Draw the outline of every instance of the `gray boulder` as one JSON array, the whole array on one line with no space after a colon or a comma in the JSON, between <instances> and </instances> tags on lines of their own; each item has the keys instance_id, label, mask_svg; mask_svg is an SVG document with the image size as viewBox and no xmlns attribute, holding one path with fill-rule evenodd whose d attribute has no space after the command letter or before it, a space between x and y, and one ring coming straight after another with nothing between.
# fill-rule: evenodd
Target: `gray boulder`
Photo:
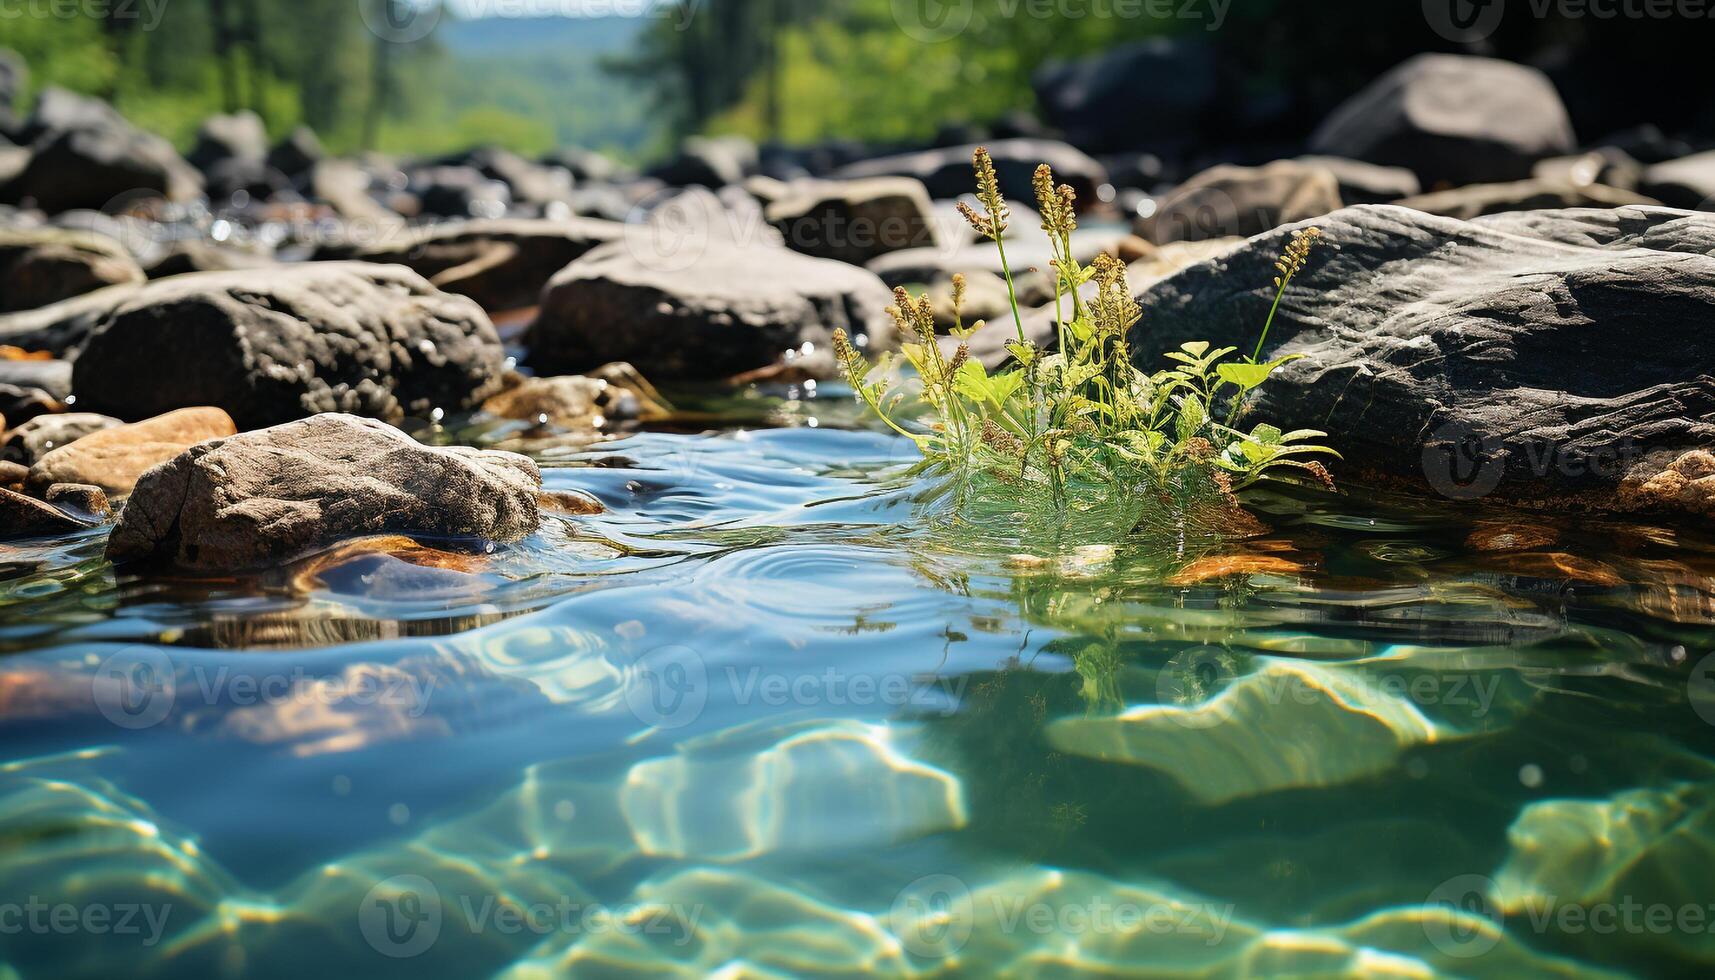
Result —
<instances>
[{"instance_id":1,"label":"gray boulder","mask_svg":"<svg viewBox=\"0 0 1715 980\"><path fill-rule=\"evenodd\" d=\"M247 109L236 113L212 116L205 120L198 132L195 143L186 160L206 174L215 164L231 160L250 161L263 166L269 149L265 124L257 114Z\"/></svg>"},{"instance_id":2,"label":"gray boulder","mask_svg":"<svg viewBox=\"0 0 1715 980\"><path fill-rule=\"evenodd\" d=\"M624 229L619 223L587 218L556 219L479 219L411 228L375 241L326 243L312 257L318 260L350 259L407 266L442 290L471 298L491 313L536 305L544 286L553 275L600 244L618 239Z\"/></svg>"},{"instance_id":3,"label":"gray boulder","mask_svg":"<svg viewBox=\"0 0 1715 980\"><path fill-rule=\"evenodd\" d=\"M1703 349L1715 303L1715 216L1651 207L1511 213L1466 222L1393 206L1362 206L1315 220L1326 236L1284 298L1265 358L1302 353L1255 396L1247 414L1290 428L1322 428L1345 457L1337 474L1463 500L1483 497L1547 509L1652 509L1655 505L1620 499L1615 491L1640 465L1665 466L1664 458L1715 445L1715 353ZM1273 300L1273 265L1294 228L1289 226L1251 240L1233 253L1187 268L1141 292L1145 315L1130 340L1139 364L1154 369L1165 352L1194 339L1251 348Z\"/></svg>"},{"instance_id":4,"label":"gray boulder","mask_svg":"<svg viewBox=\"0 0 1715 980\"><path fill-rule=\"evenodd\" d=\"M530 459L509 453L461 448L430 448L383 423L343 414L326 414L196 445L142 476L110 538L106 554L116 562L157 558L196 570L219 571L253 568L286 560L352 537L386 534L512 542L535 531L539 524L540 471Z\"/></svg>"},{"instance_id":5,"label":"gray boulder","mask_svg":"<svg viewBox=\"0 0 1715 980\"><path fill-rule=\"evenodd\" d=\"M1047 162L1054 170L1056 182L1071 185L1083 203L1093 203L1095 190L1109 179L1106 171L1095 159L1065 143L1048 140L1020 138L987 143L1004 196L1032 202L1035 198L1032 181L1037 166ZM975 189L972 159L976 145L964 145L865 160L842 167L832 175L842 180L883 176L908 176L922 181L933 198L956 198Z\"/></svg>"},{"instance_id":6,"label":"gray boulder","mask_svg":"<svg viewBox=\"0 0 1715 980\"><path fill-rule=\"evenodd\" d=\"M888 344L894 331L884 311L893 299L881 280L864 269L767 245L744 246L705 237L691 250L658 256L629 239L599 247L551 279L529 338L532 364L544 373L572 373L613 361L628 361L651 380L723 378L772 365L787 356L806 369L828 375L836 368L829 353L832 330L843 327L851 335L868 334L874 344Z\"/></svg>"},{"instance_id":7,"label":"gray boulder","mask_svg":"<svg viewBox=\"0 0 1715 980\"><path fill-rule=\"evenodd\" d=\"M684 140L676 157L650 170L647 175L671 186L700 186L715 189L740 183L758 168L760 155L757 146L748 139L736 136L718 137L692 137Z\"/></svg>"},{"instance_id":8,"label":"gray boulder","mask_svg":"<svg viewBox=\"0 0 1715 980\"><path fill-rule=\"evenodd\" d=\"M1444 216L1466 219L1507 212L1573 208L1609 208L1640 205L1657 205L1661 203L1636 193L1598 184L1577 185L1557 180L1533 179L1499 184L1479 184L1406 198L1395 202L1400 206Z\"/></svg>"},{"instance_id":9,"label":"gray boulder","mask_svg":"<svg viewBox=\"0 0 1715 980\"><path fill-rule=\"evenodd\" d=\"M480 404L499 384L504 354L492 324L473 300L441 292L410 270L396 266L329 262L251 272L199 273L154 281L120 303L92 332L77 359L73 380L80 408L137 420L179 408L206 405L225 409L244 430L320 412L349 412L392 420L442 409L452 411Z\"/></svg>"},{"instance_id":10,"label":"gray boulder","mask_svg":"<svg viewBox=\"0 0 1715 980\"><path fill-rule=\"evenodd\" d=\"M39 308L0 315L0 343L32 351L45 351L57 358L67 357L81 346L99 321L125 300L137 294L144 286L140 283L127 283L103 288ZM69 373L66 387L69 393Z\"/></svg>"},{"instance_id":11,"label":"gray boulder","mask_svg":"<svg viewBox=\"0 0 1715 980\"><path fill-rule=\"evenodd\" d=\"M1447 54L1428 54L1414 57L1390 71L1336 109L1311 138L1311 152L1412 169L1427 187L1512 181L1527 178L1538 159L1572 153L1576 141L1566 109L1549 79L1536 69L1499 60Z\"/></svg>"},{"instance_id":12,"label":"gray boulder","mask_svg":"<svg viewBox=\"0 0 1715 980\"><path fill-rule=\"evenodd\" d=\"M1338 180L1326 168L1283 159L1259 168L1220 164L1193 177L1163 198L1154 214L1138 223L1137 234L1157 244L1255 235L1286 224L1329 213L1342 207Z\"/></svg>"},{"instance_id":13,"label":"gray boulder","mask_svg":"<svg viewBox=\"0 0 1715 980\"><path fill-rule=\"evenodd\" d=\"M266 162L268 167L296 180L308 174L326 155L322 145L315 132L307 126L299 126L268 151Z\"/></svg>"},{"instance_id":14,"label":"gray boulder","mask_svg":"<svg viewBox=\"0 0 1715 980\"><path fill-rule=\"evenodd\" d=\"M101 235L46 227L12 231L0 230L0 313L37 308L113 285L141 282L145 275L131 255L116 241Z\"/></svg>"},{"instance_id":15,"label":"gray boulder","mask_svg":"<svg viewBox=\"0 0 1715 980\"><path fill-rule=\"evenodd\" d=\"M1324 169L1333 174L1338 184L1341 199L1346 205L1390 203L1399 199L1421 193L1422 185L1414 172L1404 167L1391 167L1338 157L1306 155L1295 158L1299 163Z\"/></svg>"},{"instance_id":16,"label":"gray boulder","mask_svg":"<svg viewBox=\"0 0 1715 980\"><path fill-rule=\"evenodd\" d=\"M157 196L173 201L188 201L202 194L202 177L163 138L135 129L104 102L52 91L43 94L29 129L34 130L31 159L3 190L7 202L34 201L37 207L51 214L75 208L104 209L123 196Z\"/></svg>"},{"instance_id":17,"label":"gray boulder","mask_svg":"<svg viewBox=\"0 0 1715 980\"><path fill-rule=\"evenodd\" d=\"M122 420L96 413L73 412L40 416L15 426L7 433L4 445L0 447L0 459L28 466L50 451L67 445L89 434L122 425Z\"/></svg>"},{"instance_id":18,"label":"gray boulder","mask_svg":"<svg viewBox=\"0 0 1715 980\"><path fill-rule=\"evenodd\" d=\"M6 419L8 424L14 425L45 413L61 411L71 396L72 365L64 360L0 360L0 416Z\"/></svg>"},{"instance_id":19,"label":"gray boulder","mask_svg":"<svg viewBox=\"0 0 1715 980\"><path fill-rule=\"evenodd\" d=\"M1715 210L1715 150L1650 166L1644 171L1639 188L1641 192L1662 201L1669 206L1697 210Z\"/></svg>"},{"instance_id":20,"label":"gray boulder","mask_svg":"<svg viewBox=\"0 0 1715 980\"><path fill-rule=\"evenodd\" d=\"M861 265L880 255L908 248L933 247L936 243L935 209L922 183L907 177L881 177L846 181L808 181L790 185L781 196L767 204L766 220L781 233L787 247L806 254Z\"/></svg>"},{"instance_id":21,"label":"gray boulder","mask_svg":"<svg viewBox=\"0 0 1715 980\"><path fill-rule=\"evenodd\" d=\"M1038 71L1032 83L1046 119L1077 145L1096 152L1127 149L1180 149L1206 130L1221 96L1220 70L1213 47L1195 40L1156 38L1121 46L1084 60L1049 63Z\"/></svg>"}]
</instances>

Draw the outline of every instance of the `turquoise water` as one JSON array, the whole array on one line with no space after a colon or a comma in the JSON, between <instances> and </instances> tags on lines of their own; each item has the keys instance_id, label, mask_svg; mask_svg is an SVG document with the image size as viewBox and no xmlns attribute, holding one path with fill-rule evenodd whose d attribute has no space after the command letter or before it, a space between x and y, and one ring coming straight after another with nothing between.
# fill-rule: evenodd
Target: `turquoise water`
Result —
<instances>
[{"instance_id":1,"label":"turquoise water","mask_svg":"<svg viewBox=\"0 0 1715 980\"><path fill-rule=\"evenodd\" d=\"M0 606L0 977L914 976L1581 976L1706 974L1715 952L1715 682L1711 676L1715 543L1668 529L1409 506L1368 495L1261 494L1250 502L1269 530L1250 541L1122 542L1021 532L1017 514L951 514L909 477L910 443L863 427L849 400L827 387L704 401L714 431L647 432L589 448L499 425L419 430L421 439L526 448L542 462L549 487L590 493L607 507L601 516L555 515L524 544L484 551L352 548L258 578L211 582L116 575L100 558L102 538L4 546Z\"/></svg>"}]
</instances>

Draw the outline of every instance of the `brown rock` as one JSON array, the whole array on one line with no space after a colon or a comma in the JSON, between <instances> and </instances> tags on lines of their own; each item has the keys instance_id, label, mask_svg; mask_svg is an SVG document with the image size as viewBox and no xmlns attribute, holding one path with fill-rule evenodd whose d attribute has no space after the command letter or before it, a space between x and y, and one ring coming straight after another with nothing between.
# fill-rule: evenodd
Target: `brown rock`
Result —
<instances>
[{"instance_id":1,"label":"brown rock","mask_svg":"<svg viewBox=\"0 0 1715 980\"><path fill-rule=\"evenodd\" d=\"M63 509L69 509L80 516L88 516L105 521L113 515L107 493L99 487L91 485L62 483L49 486L44 496L45 501Z\"/></svg>"},{"instance_id":2,"label":"brown rock","mask_svg":"<svg viewBox=\"0 0 1715 980\"><path fill-rule=\"evenodd\" d=\"M539 525L540 472L527 457L503 452L423 446L390 425L350 415L330 413L196 445L140 479L108 543L107 555L115 561L166 557L187 568L210 571L253 568L293 558L349 538L382 534L509 541L531 534Z\"/></svg>"},{"instance_id":3,"label":"brown rock","mask_svg":"<svg viewBox=\"0 0 1715 980\"><path fill-rule=\"evenodd\" d=\"M82 531L97 526L99 521L79 517L48 503L8 489L0 488L0 538L7 539L58 536Z\"/></svg>"},{"instance_id":4,"label":"brown rock","mask_svg":"<svg viewBox=\"0 0 1715 980\"><path fill-rule=\"evenodd\" d=\"M99 487L109 493L122 495L130 492L145 471L170 459L198 442L235 434L237 430L229 415L219 408L191 408L178 410L141 422L97 431L43 455L30 470L30 486L44 488L56 483L85 484Z\"/></svg>"}]
</instances>

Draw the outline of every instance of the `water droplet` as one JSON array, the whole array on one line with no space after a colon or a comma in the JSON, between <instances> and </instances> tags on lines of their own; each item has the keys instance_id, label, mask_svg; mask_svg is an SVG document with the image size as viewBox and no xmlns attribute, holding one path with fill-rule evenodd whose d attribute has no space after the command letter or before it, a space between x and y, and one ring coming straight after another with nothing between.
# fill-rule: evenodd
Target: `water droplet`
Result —
<instances>
[{"instance_id":1,"label":"water droplet","mask_svg":"<svg viewBox=\"0 0 1715 980\"><path fill-rule=\"evenodd\" d=\"M1525 787L1533 789L1538 788L1544 784L1544 773L1540 766L1533 764L1527 764L1520 769L1519 776L1520 781Z\"/></svg>"},{"instance_id":2,"label":"water droplet","mask_svg":"<svg viewBox=\"0 0 1715 980\"><path fill-rule=\"evenodd\" d=\"M554 805L553 812L556 819L563 821L571 821L576 816L576 808L575 804L568 800L561 800Z\"/></svg>"},{"instance_id":3,"label":"water droplet","mask_svg":"<svg viewBox=\"0 0 1715 980\"><path fill-rule=\"evenodd\" d=\"M410 818L410 811L408 806L402 803L396 803L389 807L388 814L389 821L395 825L402 826L408 822Z\"/></svg>"},{"instance_id":4,"label":"water droplet","mask_svg":"<svg viewBox=\"0 0 1715 980\"><path fill-rule=\"evenodd\" d=\"M444 409L437 407L431 410L430 417L431 421L437 423L441 422L445 416Z\"/></svg>"}]
</instances>

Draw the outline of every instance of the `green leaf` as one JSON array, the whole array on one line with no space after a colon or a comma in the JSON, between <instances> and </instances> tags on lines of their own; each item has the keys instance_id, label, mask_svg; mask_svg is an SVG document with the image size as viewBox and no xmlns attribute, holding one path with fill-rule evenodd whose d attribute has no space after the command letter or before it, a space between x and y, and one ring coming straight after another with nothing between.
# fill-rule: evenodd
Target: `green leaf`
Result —
<instances>
[{"instance_id":1,"label":"green leaf","mask_svg":"<svg viewBox=\"0 0 1715 980\"><path fill-rule=\"evenodd\" d=\"M1200 359L1205 355L1211 345L1207 342L1203 341L1189 342L1182 345L1181 349L1193 358Z\"/></svg>"},{"instance_id":2,"label":"green leaf","mask_svg":"<svg viewBox=\"0 0 1715 980\"><path fill-rule=\"evenodd\" d=\"M1260 364L1241 362L1220 364L1216 369L1218 377L1224 382L1237 386L1243 391L1249 391L1263 384L1273 372L1276 366L1271 364Z\"/></svg>"}]
</instances>

